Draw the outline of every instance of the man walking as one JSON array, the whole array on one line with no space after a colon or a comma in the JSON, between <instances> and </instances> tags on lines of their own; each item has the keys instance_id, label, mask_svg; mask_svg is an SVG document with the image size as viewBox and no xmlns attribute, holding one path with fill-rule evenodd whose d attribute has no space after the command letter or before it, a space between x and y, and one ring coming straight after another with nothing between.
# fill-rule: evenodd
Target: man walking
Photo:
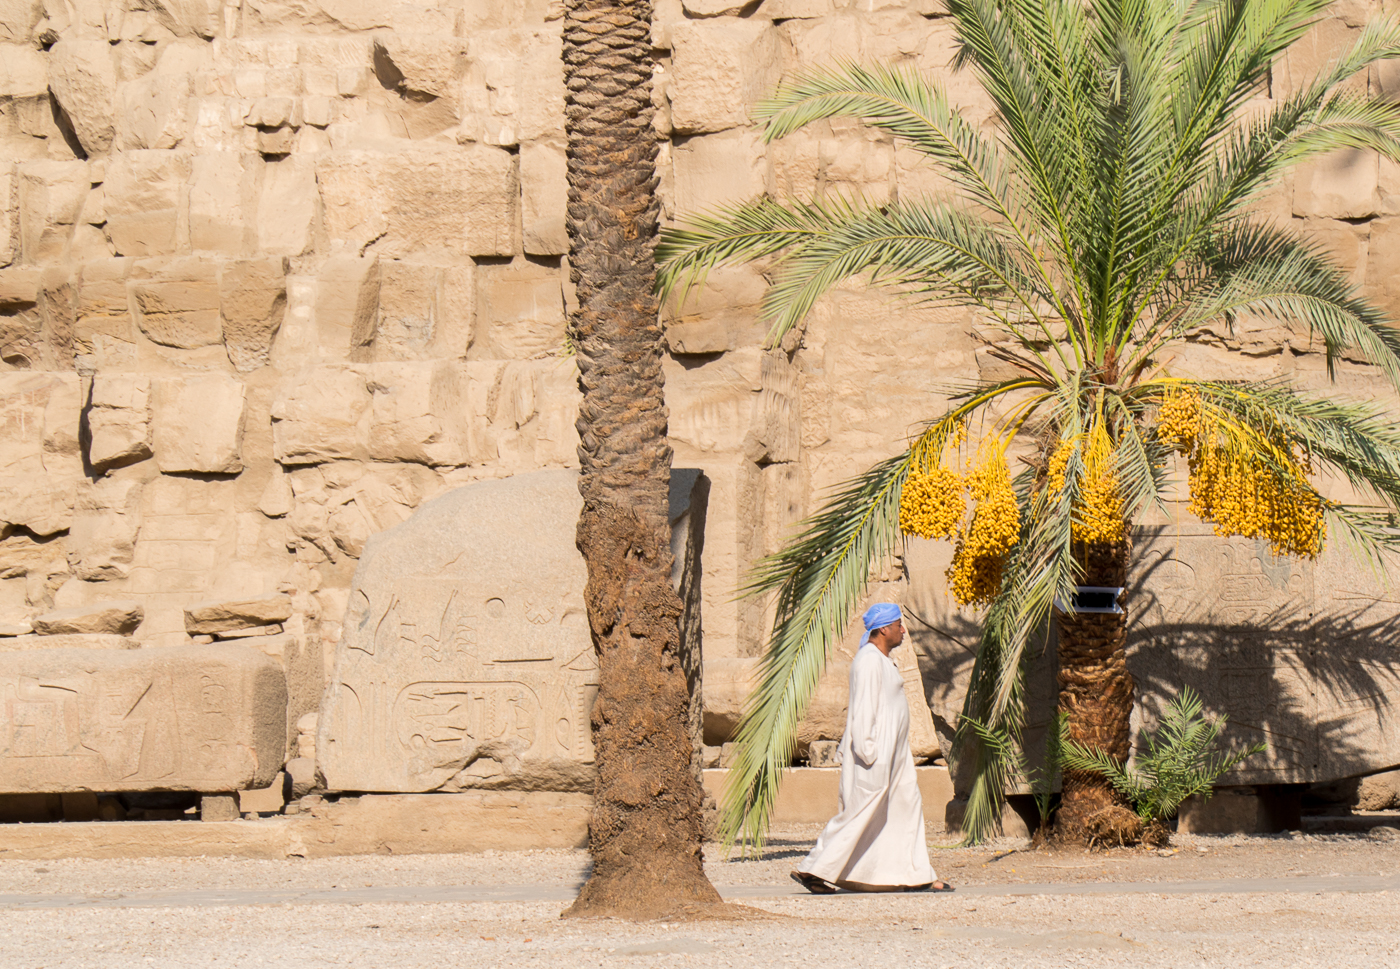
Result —
<instances>
[{"instance_id":1,"label":"man walking","mask_svg":"<svg viewBox=\"0 0 1400 969\"><path fill-rule=\"evenodd\" d=\"M880 602L870 607L862 617L866 631L851 666L847 724L840 746L841 770L838 814L829 821L813 849L791 876L813 894L829 894L841 888L853 891L952 891L952 887L939 880L929 861L920 793L909 743L910 716L903 678L889 653L903 642L905 631L899 606Z\"/></svg>"}]
</instances>

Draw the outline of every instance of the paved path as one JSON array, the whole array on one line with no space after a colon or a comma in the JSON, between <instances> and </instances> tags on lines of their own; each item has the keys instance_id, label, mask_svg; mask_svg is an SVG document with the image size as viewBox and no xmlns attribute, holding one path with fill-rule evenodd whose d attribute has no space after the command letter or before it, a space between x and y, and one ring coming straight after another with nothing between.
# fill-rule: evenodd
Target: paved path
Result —
<instances>
[{"instance_id":1,"label":"paved path","mask_svg":"<svg viewBox=\"0 0 1400 969\"><path fill-rule=\"evenodd\" d=\"M496 886L380 887L353 889L224 890L112 892L85 894L0 894L0 910L92 908L173 908L232 906L341 905L396 903L425 903L569 901L577 894L577 886L524 885ZM1348 875L1147 882L1034 883L960 888L956 896L1191 895L1369 893L1400 892L1400 875L1376 876ZM732 900L804 896L808 893L794 885L722 886L721 895ZM822 902L871 897L866 895L842 892L834 895L809 897Z\"/></svg>"}]
</instances>

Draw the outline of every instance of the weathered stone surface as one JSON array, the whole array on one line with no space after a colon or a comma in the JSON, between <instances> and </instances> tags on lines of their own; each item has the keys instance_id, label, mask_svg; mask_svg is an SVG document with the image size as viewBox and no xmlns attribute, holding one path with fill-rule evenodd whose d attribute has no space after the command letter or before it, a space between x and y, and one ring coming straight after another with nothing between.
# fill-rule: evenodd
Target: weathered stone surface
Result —
<instances>
[{"instance_id":1,"label":"weathered stone surface","mask_svg":"<svg viewBox=\"0 0 1400 969\"><path fill-rule=\"evenodd\" d=\"M63 38L50 49L47 61L49 88L68 117L83 148L89 154L103 153L111 146L114 132L116 77L112 46L104 40L86 40Z\"/></svg>"},{"instance_id":2,"label":"weathered stone surface","mask_svg":"<svg viewBox=\"0 0 1400 969\"><path fill-rule=\"evenodd\" d=\"M1400 772L1392 771L1361 778L1356 804L1357 809L1365 811L1385 811L1400 808Z\"/></svg>"},{"instance_id":3,"label":"weathered stone surface","mask_svg":"<svg viewBox=\"0 0 1400 969\"><path fill-rule=\"evenodd\" d=\"M312 228L316 214L316 173L312 159L297 154L265 165L257 208L258 242L262 250L272 255L295 256L304 253L312 243Z\"/></svg>"},{"instance_id":4,"label":"weathered stone surface","mask_svg":"<svg viewBox=\"0 0 1400 969\"><path fill-rule=\"evenodd\" d=\"M373 334L377 325L381 277L378 257L361 257L349 255L332 256L321 269L317 279L315 310L318 342L322 347L345 354L352 347L352 338L363 339L363 334Z\"/></svg>"},{"instance_id":5,"label":"weathered stone surface","mask_svg":"<svg viewBox=\"0 0 1400 969\"><path fill-rule=\"evenodd\" d=\"M22 476L0 476L0 523L23 527L41 536L48 536L67 530L71 525L76 494L76 481L70 476L45 475L30 472Z\"/></svg>"},{"instance_id":6,"label":"weathered stone surface","mask_svg":"<svg viewBox=\"0 0 1400 969\"><path fill-rule=\"evenodd\" d=\"M48 90L47 68L47 60L43 54L26 43L0 43L0 97L23 98L41 98Z\"/></svg>"},{"instance_id":7,"label":"weathered stone surface","mask_svg":"<svg viewBox=\"0 0 1400 969\"><path fill-rule=\"evenodd\" d=\"M94 482L83 482L78 490L67 548L68 563L77 577L85 581L100 581L128 578L134 559L136 542L142 526L141 482L131 479L102 478Z\"/></svg>"},{"instance_id":8,"label":"weathered stone surface","mask_svg":"<svg viewBox=\"0 0 1400 969\"><path fill-rule=\"evenodd\" d=\"M251 174L243 156L233 152L210 152L197 155L192 162L189 189L189 230L192 249L239 255L245 250L245 237L249 217L244 208L245 181Z\"/></svg>"},{"instance_id":9,"label":"weathered stone surface","mask_svg":"<svg viewBox=\"0 0 1400 969\"><path fill-rule=\"evenodd\" d=\"M275 458L284 465L312 464L335 459L361 459L365 456L371 398L365 376L358 368L347 366L328 366L309 371L284 382L271 410Z\"/></svg>"},{"instance_id":10,"label":"weathered stone surface","mask_svg":"<svg viewBox=\"0 0 1400 969\"><path fill-rule=\"evenodd\" d=\"M324 207L325 226L331 242L359 252L372 243L376 252L391 257L432 250L476 256L510 255L515 251L514 230L518 186L513 158L503 150L481 146L466 149L417 146L386 155L358 151L334 152L317 161L316 178Z\"/></svg>"},{"instance_id":11,"label":"weathered stone surface","mask_svg":"<svg viewBox=\"0 0 1400 969\"><path fill-rule=\"evenodd\" d=\"M25 260L32 263L55 262L64 258L73 238L74 226L80 219L90 188L89 166L86 162L47 160L26 162L19 167L18 197L20 241Z\"/></svg>"},{"instance_id":12,"label":"weathered stone surface","mask_svg":"<svg viewBox=\"0 0 1400 969\"><path fill-rule=\"evenodd\" d=\"M240 808L239 797L237 793L204 795L200 800L200 820L208 822L232 821L240 818Z\"/></svg>"},{"instance_id":13,"label":"weathered stone surface","mask_svg":"<svg viewBox=\"0 0 1400 969\"><path fill-rule=\"evenodd\" d=\"M466 464L469 452L460 415L466 398L465 375L462 368L446 363L377 364L373 369L371 385L372 397L369 449L371 459L386 461L405 461L436 465Z\"/></svg>"},{"instance_id":14,"label":"weathered stone surface","mask_svg":"<svg viewBox=\"0 0 1400 969\"><path fill-rule=\"evenodd\" d=\"M1317 563L1273 558L1264 547L1242 539L1220 539L1195 523L1167 526L1139 537L1132 607L1144 618L1133 627L1128 664L1139 686L1139 727L1151 728L1165 701L1186 685L1200 693L1208 711L1230 717L1221 743L1234 747L1262 739L1270 747L1221 780L1226 784L1324 782L1400 765L1400 730L1390 712L1400 701L1400 661L1385 644L1400 605L1364 569L1351 564L1344 549L1329 549Z\"/></svg>"},{"instance_id":15,"label":"weathered stone surface","mask_svg":"<svg viewBox=\"0 0 1400 969\"><path fill-rule=\"evenodd\" d=\"M0 650L102 649L136 649L140 647L140 641L130 636L110 633L88 633L84 634L63 634L33 635L29 634L0 638Z\"/></svg>"},{"instance_id":16,"label":"weathered stone surface","mask_svg":"<svg viewBox=\"0 0 1400 969\"><path fill-rule=\"evenodd\" d=\"M144 610L140 602L132 600L114 600L60 610L35 617L33 621L35 633L42 636L68 634L126 634L135 630L144 618Z\"/></svg>"},{"instance_id":17,"label":"weathered stone surface","mask_svg":"<svg viewBox=\"0 0 1400 969\"><path fill-rule=\"evenodd\" d=\"M1180 807L1178 817L1178 830L1186 833L1219 835L1238 834L1265 834L1300 829L1300 797L1296 791L1289 794L1257 791L1253 788L1226 788L1216 791L1209 799L1203 800L1198 796L1189 797Z\"/></svg>"},{"instance_id":18,"label":"weathered stone surface","mask_svg":"<svg viewBox=\"0 0 1400 969\"><path fill-rule=\"evenodd\" d=\"M778 35L770 21L727 17L710 20L691 20L675 24L672 30L674 72L668 90L671 95L673 128L680 132L706 132L747 125L752 104L771 92L780 69Z\"/></svg>"},{"instance_id":19,"label":"weathered stone surface","mask_svg":"<svg viewBox=\"0 0 1400 969\"><path fill-rule=\"evenodd\" d=\"M219 275L217 263L202 259L182 258L137 263L131 283L131 302L136 322L143 333L155 343L172 348L191 349L217 344L221 341Z\"/></svg>"},{"instance_id":20,"label":"weathered stone surface","mask_svg":"<svg viewBox=\"0 0 1400 969\"><path fill-rule=\"evenodd\" d=\"M0 654L0 693L10 698L0 712L1 790L7 793L162 790L221 791L266 787L281 768L286 744L284 675L276 663L248 648L225 646L127 650L30 650Z\"/></svg>"},{"instance_id":21,"label":"weathered stone surface","mask_svg":"<svg viewBox=\"0 0 1400 969\"><path fill-rule=\"evenodd\" d=\"M242 446L246 389L242 382L226 376L212 375L160 379L155 383L154 438L157 463L163 472L198 472L232 474L242 470Z\"/></svg>"},{"instance_id":22,"label":"weathered stone surface","mask_svg":"<svg viewBox=\"0 0 1400 969\"><path fill-rule=\"evenodd\" d=\"M180 212L191 165L189 155L163 150L140 150L116 153L107 163L105 194L106 229L119 255L142 257L166 254L176 251L179 240Z\"/></svg>"},{"instance_id":23,"label":"weathered stone surface","mask_svg":"<svg viewBox=\"0 0 1400 969\"><path fill-rule=\"evenodd\" d=\"M808 747L808 763L810 767L821 768L839 767L841 763L839 751L840 742L836 740L812 741Z\"/></svg>"},{"instance_id":24,"label":"weathered stone surface","mask_svg":"<svg viewBox=\"0 0 1400 969\"><path fill-rule=\"evenodd\" d=\"M281 325L286 308L286 273L284 261L280 257L231 262L223 265L219 282L219 305L222 324L222 336L230 361L239 372L249 372L267 364L274 337Z\"/></svg>"},{"instance_id":25,"label":"weathered stone surface","mask_svg":"<svg viewBox=\"0 0 1400 969\"><path fill-rule=\"evenodd\" d=\"M26 619L16 623L8 622L0 625L0 637L18 637L30 634L33 631L32 622Z\"/></svg>"},{"instance_id":26,"label":"weathered stone surface","mask_svg":"<svg viewBox=\"0 0 1400 969\"><path fill-rule=\"evenodd\" d=\"M99 470L123 465L152 457L151 406L151 382L149 376L140 374L99 374L93 380L89 407L86 415L89 438L88 460L91 465Z\"/></svg>"},{"instance_id":27,"label":"weathered stone surface","mask_svg":"<svg viewBox=\"0 0 1400 969\"><path fill-rule=\"evenodd\" d=\"M564 221L567 199L566 157L562 146L546 143L533 143L521 147L520 166L524 252L534 255L561 255L568 252L568 239Z\"/></svg>"},{"instance_id":28,"label":"weathered stone surface","mask_svg":"<svg viewBox=\"0 0 1400 969\"><path fill-rule=\"evenodd\" d=\"M279 594L256 598L227 601L210 601L187 607L184 612L185 630L191 634L218 634L230 631L282 623L292 616L292 601L287 595Z\"/></svg>"},{"instance_id":29,"label":"weathered stone surface","mask_svg":"<svg viewBox=\"0 0 1400 969\"><path fill-rule=\"evenodd\" d=\"M322 705L317 743L318 766L331 790L410 791L489 786L584 790L591 781L592 745L588 718L597 682L597 667L583 609L584 564L571 539L579 504L575 472L539 472L465 486L425 503L406 523L371 537L357 568L331 683ZM533 540L522 544L494 523L530 520Z\"/></svg>"}]
</instances>

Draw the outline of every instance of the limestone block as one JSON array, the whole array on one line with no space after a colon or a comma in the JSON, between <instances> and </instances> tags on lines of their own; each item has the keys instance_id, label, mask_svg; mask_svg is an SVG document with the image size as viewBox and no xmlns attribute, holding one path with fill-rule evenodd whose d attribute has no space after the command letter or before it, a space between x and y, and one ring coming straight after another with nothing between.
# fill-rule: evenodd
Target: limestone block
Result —
<instances>
[{"instance_id":1,"label":"limestone block","mask_svg":"<svg viewBox=\"0 0 1400 969\"><path fill-rule=\"evenodd\" d=\"M101 581L128 577L134 560L136 543L142 524L140 496L143 487L136 480L104 478L93 482L84 481L78 490L69 537L67 555L69 564L77 578L86 581Z\"/></svg>"},{"instance_id":2,"label":"limestone block","mask_svg":"<svg viewBox=\"0 0 1400 969\"><path fill-rule=\"evenodd\" d=\"M79 417L82 404L80 379L77 374L33 371L0 372L0 476L48 473L58 475L81 473L78 458Z\"/></svg>"},{"instance_id":3,"label":"limestone block","mask_svg":"<svg viewBox=\"0 0 1400 969\"><path fill-rule=\"evenodd\" d=\"M19 229L21 249L27 262L47 262L62 259L73 235L73 226L78 222L91 187L88 164L82 161L35 161L21 164L18 170Z\"/></svg>"},{"instance_id":4,"label":"limestone block","mask_svg":"<svg viewBox=\"0 0 1400 969\"><path fill-rule=\"evenodd\" d=\"M113 121L116 115L114 103L117 82L112 47L104 40L83 40L64 38L50 48L48 60L49 88L67 116L80 143L88 154L103 153L111 146L114 133Z\"/></svg>"},{"instance_id":5,"label":"limestone block","mask_svg":"<svg viewBox=\"0 0 1400 969\"><path fill-rule=\"evenodd\" d=\"M1299 92L1333 64L1340 51L1350 50L1360 38L1362 32L1338 17L1325 17L1315 21L1311 30L1286 50L1273 66L1271 72L1271 94L1275 99L1291 97ZM1339 89L1365 97L1368 92L1368 72L1362 72L1338 87Z\"/></svg>"},{"instance_id":6,"label":"limestone block","mask_svg":"<svg viewBox=\"0 0 1400 969\"><path fill-rule=\"evenodd\" d=\"M744 439L754 428L761 387L762 351L755 347L745 347L694 368L686 369L677 364L667 366L667 399L670 412L669 437L701 452L724 451L742 451Z\"/></svg>"},{"instance_id":7,"label":"limestone block","mask_svg":"<svg viewBox=\"0 0 1400 969\"><path fill-rule=\"evenodd\" d=\"M108 234L120 255L148 256L174 252L179 239L181 198L190 175L190 156L165 150L139 150L118 153L108 160L104 186Z\"/></svg>"},{"instance_id":8,"label":"limestone block","mask_svg":"<svg viewBox=\"0 0 1400 969\"><path fill-rule=\"evenodd\" d=\"M674 178L673 205L677 213L695 213L750 199L764 192L766 185L766 164L761 137L752 130L745 129L687 139L673 149Z\"/></svg>"},{"instance_id":9,"label":"limestone block","mask_svg":"<svg viewBox=\"0 0 1400 969\"><path fill-rule=\"evenodd\" d=\"M663 308L667 344L674 354L702 354L724 352L742 345L759 345L765 340L766 328L758 308L768 284L759 272L749 267L718 267L707 275L704 285L687 294L683 304L674 296Z\"/></svg>"},{"instance_id":10,"label":"limestone block","mask_svg":"<svg viewBox=\"0 0 1400 969\"><path fill-rule=\"evenodd\" d=\"M218 374L174 378L162 378L156 381L153 434L157 462L162 472L239 473L243 467L241 455L247 389L241 381Z\"/></svg>"},{"instance_id":11,"label":"limestone block","mask_svg":"<svg viewBox=\"0 0 1400 969\"><path fill-rule=\"evenodd\" d=\"M0 638L20 637L32 633L32 622L27 619L23 619L18 622L7 622L0 625Z\"/></svg>"},{"instance_id":12,"label":"limestone block","mask_svg":"<svg viewBox=\"0 0 1400 969\"><path fill-rule=\"evenodd\" d=\"M89 407L86 415L89 439L88 460L93 467L100 470L140 461L152 456L150 379L148 375L103 373L94 376Z\"/></svg>"},{"instance_id":13,"label":"limestone block","mask_svg":"<svg viewBox=\"0 0 1400 969\"><path fill-rule=\"evenodd\" d=\"M333 365L316 368L283 381L272 409L274 452L277 461L284 465L316 464L328 460L365 458L367 450L368 424L371 399L365 376L359 368Z\"/></svg>"},{"instance_id":14,"label":"limestone block","mask_svg":"<svg viewBox=\"0 0 1400 969\"><path fill-rule=\"evenodd\" d=\"M520 153L523 231L524 252L534 255L562 255L568 253L568 240L564 218L567 201L567 164L563 147L554 144L537 142L522 146Z\"/></svg>"},{"instance_id":15,"label":"limestone block","mask_svg":"<svg viewBox=\"0 0 1400 969\"><path fill-rule=\"evenodd\" d=\"M1336 152L1319 160L1299 165L1295 172L1293 210L1295 216L1325 216L1338 219L1369 218L1379 213L1378 158L1373 152L1356 149Z\"/></svg>"},{"instance_id":16,"label":"limestone block","mask_svg":"<svg viewBox=\"0 0 1400 969\"><path fill-rule=\"evenodd\" d=\"M456 96L461 77L467 66L467 43L457 37L434 35L416 36L394 32L376 37L374 47L375 71L380 74L381 82L419 100Z\"/></svg>"},{"instance_id":17,"label":"limestone block","mask_svg":"<svg viewBox=\"0 0 1400 969\"><path fill-rule=\"evenodd\" d=\"M320 711L316 752L320 769L332 790L409 792L472 787L505 787L566 790L591 783L592 748L589 715L598 680L582 595L586 569L572 541L580 502L575 471L545 471L460 487L423 504L405 523L371 537L356 571L332 677ZM492 523L530 520L532 540L525 544Z\"/></svg>"},{"instance_id":18,"label":"limestone block","mask_svg":"<svg viewBox=\"0 0 1400 969\"><path fill-rule=\"evenodd\" d=\"M192 163L189 193L189 227L191 247L196 250L205 250L237 255L245 250L245 216L243 203L245 182L250 176L245 166L244 157L231 152L209 152L196 155Z\"/></svg>"},{"instance_id":19,"label":"limestone block","mask_svg":"<svg viewBox=\"0 0 1400 969\"><path fill-rule=\"evenodd\" d=\"M519 194L513 157L503 150L481 146L467 148L414 145L389 155L355 150L331 152L317 160L316 179L324 208L325 227L332 245L359 251L373 243L376 252L388 256L403 256L413 252L437 250L475 256L508 255L514 252L515 204Z\"/></svg>"},{"instance_id":20,"label":"limestone block","mask_svg":"<svg viewBox=\"0 0 1400 969\"><path fill-rule=\"evenodd\" d=\"M130 282L130 300L137 326L153 342L169 347L191 349L221 343L223 334L220 319L219 280L218 263L198 258L141 261L135 265Z\"/></svg>"},{"instance_id":21,"label":"limestone block","mask_svg":"<svg viewBox=\"0 0 1400 969\"><path fill-rule=\"evenodd\" d=\"M32 305L38 301L39 288L43 270L38 267L13 267L0 271L0 304L15 308L26 305Z\"/></svg>"},{"instance_id":22,"label":"limestone block","mask_svg":"<svg viewBox=\"0 0 1400 969\"><path fill-rule=\"evenodd\" d=\"M467 447L462 435L460 416L466 396L464 385L465 375L461 367L445 362L378 364L374 366L370 380L372 395L369 452L373 460L414 462L432 465L454 465L467 463Z\"/></svg>"},{"instance_id":23,"label":"limestone block","mask_svg":"<svg viewBox=\"0 0 1400 969\"><path fill-rule=\"evenodd\" d=\"M362 257L351 255L338 255L326 260L317 277L317 292L314 310L319 345L331 351L348 352L354 340L363 341L365 334L373 334L377 324L381 277L378 257Z\"/></svg>"},{"instance_id":24,"label":"limestone block","mask_svg":"<svg viewBox=\"0 0 1400 969\"><path fill-rule=\"evenodd\" d=\"M274 337L281 325L286 308L287 297L285 261L281 258L265 258L225 263L222 269L219 283L222 336L230 361L239 372L249 372L267 364Z\"/></svg>"},{"instance_id":25,"label":"limestone block","mask_svg":"<svg viewBox=\"0 0 1400 969\"><path fill-rule=\"evenodd\" d=\"M140 648L140 642L135 638L118 634L90 634L23 635L5 638L0 638L0 650L12 651L27 650L75 649L87 649L120 650Z\"/></svg>"},{"instance_id":26,"label":"limestone block","mask_svg":"<svg viewBox=\"0 0 1400 969\"><path fill-rule=\"evenodd\" d=\"M5 0L0 5L0 42L6 43L29 44L34 26L44 17L44 4L39 0Z\"/></svg>"},{"instance_id":27,"label":"limestone block","mask_svg":"<svg viewBox=\"0 0 1400 969\"><path fill-rule=\"evenodd\" d=\"M125 149L167 149L175 147L185 138L198 114L191 104L193 79L207 69L207 55L204 44L196 41L176 42L161 44L159 59L152 69L137 79L123 84L120 89L122 108L119 123L119 145Z\"/></svg>"},{"instance_id":28,"label":"limestone block","mask_svg":"<svg viewBox=\"0 0 1400 969\"><path fill-rule=\"evenodd\" d=\"M270 254L288 256L301 255L311 246L311 231L316 209L316 172L312 160L299 154L266 164L258 200L257 219L259 248Z\"/></svg>"},{"instance_id":29,"label":"limestone block","mask_svg":"<svg viewBox=\"0 0 1400 969\"><path fill-rule=\"evenodd\" d=\"M3 753L0 787L7 793L42 793L46 791L214 791L266 787L279 772L287 744L287 682L276 662L243 646L194 647L141 650L28 650L0 655L0 692L12 698L0 712L0 749Z\"/></svg>"},{"instance_id":30,"label":"limestone block","mask_svg":"<svg viewBox=\"0 0 1400 969\"><path fill-rule=\"evenodd\" d=\"M3 203L3 215L0 215L0 265L8 266L14 262L18 254L21 240L19 228L18 181L13 165L0 166L0 203Z\"/></svg>"},{"instance_id":31,"label":"limestone block","mask_svg":"<svg viewBox=\"0 0 1400 969\"><path fill-rule=\"evenodd\" d=\"M85 263L80 271L76 310L75 339L82 343L94 344L103 336L128 343L133 339L127 282L133 261L124 258L98 260Z\"/></svg>"},{"instance_id":32,"label":"limestone block","mask_svg":"<svg viewBox=\"0 0 1400 969\"><path fill-rule=\"evenodd\" d=\"M187 607L184 611L185 630L191 635L206 634L219 634L231 631L283 623L292 617L293 607L291 598L281 593L256 598L233 600L214 600L200 603Z\"/></svg>"},{"instance_id":33,"label":"limestone block","mask_svg":"<svg viewBox=\"0 0 1400 969\"><path fill-rule=\"evenodd\" d=\"M752 105L774 89L780 69L778 33L770 21L725 17L708 20L689 20L673 25L673 75L668 89L672 100L672 126L677 132L690 133L718 131L748 124Z\"/></svg>"},{"instance_id":34,"label":"limestone block","mask_svg":"<svg viewBox=\"0 0 1400 969\"><path fill-rule=\"evenodd\" d=\"M824 768L839 767L841 763L839 748L841 742L834 740L812 741L808 746L808 763L811 768Z\"/></svg>"},{"instance_id":35,"label":"limestone block","mask_svg":"<svg viewBox=\"0 0 1400 969\"><path fill-rule=\"evenodd\" d=\"M38 536L50 536L66 530L71 526L76 495L76 481L74 477L29 472L21 476L0 476L0 524L25 527Z\"/></svg>"},{"instance_id":36,"label":"limestone block","mask_svg":"<svg viewBox=\"0 0 1400 969\"><path fill-rule=\"evenodd\" d=\"M1356 808L1363 811L1386 811L1400 808L1400 772L1391 771L1362 778L1359 785Z\"/></svg>"},{"instance_id":37,"label":"limestone block","mask_svg":"<svg viewBox=\"0 0 1400 969\"><path fill-rule=\"evenodd\" d=\"M221 7L217 0L145 0L153 20L177 37L197 37L208 39L215 37L221 25Z\"/></svg>"},{"instance_id":38,"label":"limestone block","mask_svg":"<svg viewBox=\"0 0 1400 969\"><path fill-rule=\"evenodd\" d=\"M18 98L38 98L46 95L48 87L47 64L45 55L27 43L0 43L0 97Z\"/></svg>"},{"instance_id":39,"label":"limestone block","mask_svg":"<svg viewBox=\"0 0 1400 969\"><path fill-rule=\"evenodd\" d=\"M239 810L246 814L250 813L261 814L276 814L281 812L285 804L283 792L286 784L286 774L281 771L267 788L237 792Z\"/></svg>"},{"instance_id":40,"label":"limestone block","mask_svg":"<svg viewBox=\"0 0 1400 969\"><path fill-rule=\"evenodd\" d=\"M1133 582L1146 584L1136 599L1141 620L1130 639L1129 667L1139 685L1138 724L1150 729L1166 701L1185 685L1198 691L1208 711L1230 717L1221 742L1230 748L1263 739L1270 747L1221 780L1227 784L1322 783L1388 768L1400 763L1400 733L1390 712L1400 699L1400 663L1384 645L1384 633L1400 609L1393 592L1378 588L1370 572L1352 563L1345 548L1328 549L1316 563L1276 559L1253 541L1217 538L1203 525L1187 522L1146 529L1135 545L1137 556Z\"/></svg>"},{"instance_id":41,"label":"limestone block","mask_svg":"<svg viewBox=\"0 0 1400 969\"><path fill-rule=\"evenodd\" d=\"M38 616L33 621L35 633L40 636L74 634L109 634L124 635L133 632L144 619L144 609L138 600L113 600L65 609Z\"/></svg>"},{"instance_id":42,"label":"limestone block","mask_svg":"<svg viewBox=\"0 0 1400 969\"><path fill-rule=\"evenodd\" d=\"M467 86L468 98L474 110L467 112L480 126L472 133L486 144L513 145L562 135L564 99L561 22L556 20L540 28L516 27L478 32L472 36L469 54L472 70Z\"/></svg>"},{"instance_id":43,"label":"limestone block","mask_svg":"<svg viewBox=\"0 0 1400 969\"><path fill-rule=\"evenodd\" d=\"M565 319L563 295L558 274L540 267L528 265L523 267L502 267L480 272L477 332L471 350L471 359L525 359L556 350L563 345Z\"/></svg>"}]
</instances>

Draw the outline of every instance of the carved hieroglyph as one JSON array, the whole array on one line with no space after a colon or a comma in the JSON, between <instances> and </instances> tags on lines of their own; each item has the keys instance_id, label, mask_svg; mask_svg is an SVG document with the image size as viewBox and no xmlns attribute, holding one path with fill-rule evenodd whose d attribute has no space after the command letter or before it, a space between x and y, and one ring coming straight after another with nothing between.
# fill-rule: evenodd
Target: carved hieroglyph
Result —
<instances>
[{"instance_id":1,"label":"carved hieroglyph","mask_svg":"<svg viewBox=\"0 0 1400 969\"><path fill-rule=\"evenodd\" d=\"M286 689L284 672L276 662L248 647L223 645L116 650L34 649L0 654L0 793L108 792L154 790L229 791L267 787L281 768L286 746Z\"/></svg>"},{"instance_id":2,"label":"carved hieroglyph","mask_svg":"<svg viewBox=\"0 0 1400 969\"><path fill-rule=\"evenodd\" d=\"M1246 539L1222 539L1196 524L1140 530L1130 600L1132 618L1129 663L1139 687L1138 725L1152 727L1166 699L1188 685L1201 694L1208 711L1230 717L1223 743L1230 747L1263 740L1270 748L1224 779L1225 783L1282 783L1327 781L1400 765L1400 650L1396 650L1400 594L1352 562L1345 548L1332 548L1316 563L1272 556L1265 545Z\"/></svg>"},{"instance_id":3,"label":"carved hieroglyph","mask_svg":"<svg viewBox=\"0 0 1400 969\"><path fill-rule=\"evenodd\" d=\"M573 540L581 504L575 471L544 471L463 486L424 504L406 522L370 537L355 574L331 684L323 700L317 744L318 766L332 790L406 792L506 783L514 787L568 787L586 783L593 758L589 716L599 680L583 602L586 568Z\"/></svg>"}]
</instances>

